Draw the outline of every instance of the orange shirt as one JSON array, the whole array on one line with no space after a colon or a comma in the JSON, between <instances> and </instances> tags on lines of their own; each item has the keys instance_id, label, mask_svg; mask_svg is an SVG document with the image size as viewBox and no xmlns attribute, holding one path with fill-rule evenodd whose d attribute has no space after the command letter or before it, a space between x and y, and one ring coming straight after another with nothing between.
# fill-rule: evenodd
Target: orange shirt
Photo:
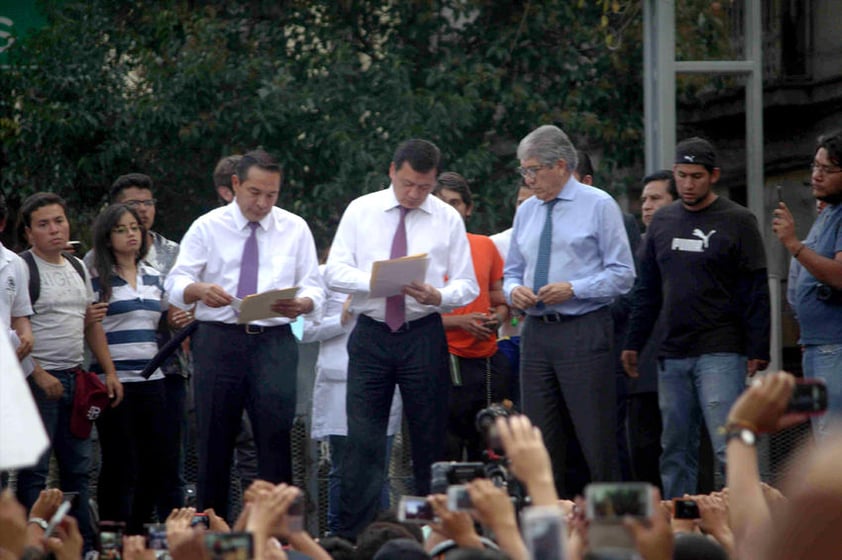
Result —
<instances>
[{"instance_id":1,"label":"orange shirt","mask_svg":"<svg viewBox=\"0 0 842 560\"><path fill-rule=\"evenodd\" d=\"M467 233L475 273L480 292L479 296L469 304L453 311L450 315L460 315L477 312L488 314L491 307L490 292L493 283L503 279L503 261L494 243L489 237ZM450 353L461 357L470 358L485 358L493 355L497 352L496 332L483 340L477 339L471 334L461 329L448 329L446 333Z\"/></svg>"}]
</instances>

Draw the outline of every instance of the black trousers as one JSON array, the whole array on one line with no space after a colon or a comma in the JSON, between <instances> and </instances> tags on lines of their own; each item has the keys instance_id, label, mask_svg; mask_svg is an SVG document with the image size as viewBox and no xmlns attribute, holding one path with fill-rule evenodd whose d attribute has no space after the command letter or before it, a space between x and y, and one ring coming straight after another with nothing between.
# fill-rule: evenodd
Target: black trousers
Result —
<instances>
[{"instance_id":1,"label":"black trousers","mask_svg":"<svg viewBox=\"0 0 842 560\"><path fill-rule=\"evenodd\" d=\"M260 333L249 334L243 325L212 323L201 323L192 338L195 368L194 383L198 438L199 468L197 486L197 503L200 510L212 507L218 515L227 518L231 463L235 440L240 430L242 414L245 408L251 421L258 457L258 477L273 483L292 482L290 434L295 414L298 354L297 343L288 325L265 328Z\"/></svg>"},{"instance_id":2,"label":"black trousers","mask_svg":"<svg viewBox=\"0 0 842 560\"><path fill-rule=\"evenodd\" d=\"M106 409L97 422L102 454L102 464L99 479L97 497L101 519L126 522L127 534L144 534L144 524L150 521L153 510L159 505L168 512L181 504L177 498L178 440L170 436L172 427L167 424L165 381L161 380L124 383L124 400L118 407Z\"/></svg>"},{"instance_id":3,"label":"black trousers","mask_svg":"<svg viewBox=\"0 0 842 560\"><path fill-rule=\"evenodd\" d=\"M488 406L489 402L500 403L505 399L514 399L510 389L511 373L509 360L498 350L494 355L488 358L464 358L451 356L451 361L458 360L461 377L461 385L453 384L450 389L446 460L462 461L464 452L468 461L483 461L482 453L488 447L484 437L478 430L476 424L477 413Z\"/></svg>"},{"instance_id":4,"label":"black trousers","mask_svg":"<svg viewBox=\"0 0 842 560\"><path fill-rule=\"evenodd\" d=\"M628 395L628 428L630 444L630 450L634 480L648 482L661 489L660 467L662 422L657 392L645 392Z\"/></svg>"},{"instance_id":5,"label":"black trousers","mask_svg":"<svg viewBox=\"0 0 842 560\"><path fill-rule=\"evenodd\" d=\"M565 469L568 439L576 438L580 445L593 481L616 481L620 477L616 441L616 385L612 347L613 330L611 314L606 307L581 316L567 317L558 322L544 322L533 317L527 317L521 336L521 392L524 412L541 431L551 459L556 487L561 497L571 497L565 476Z\"/></svg>"},{"instance_id":6,"label":"black trousers","mask_svg":"<svg viewBox=\"0 0 842 560\"><path fill-rule=\"evenodd\" d=\"M430 492L430 464L443 458L448 407L449 376L447 343L440 315L436 313L408 323L397 333L390 332L389 327L364 315L360 317L348 340L349 365L346 404L348 430L341 486L340 519L340 536L352 539L376 516L380 506L380 498L386 470L386 432L395 385L399 386L409 430L416 493L423 496Z\"/></svg>"}]
</instances>

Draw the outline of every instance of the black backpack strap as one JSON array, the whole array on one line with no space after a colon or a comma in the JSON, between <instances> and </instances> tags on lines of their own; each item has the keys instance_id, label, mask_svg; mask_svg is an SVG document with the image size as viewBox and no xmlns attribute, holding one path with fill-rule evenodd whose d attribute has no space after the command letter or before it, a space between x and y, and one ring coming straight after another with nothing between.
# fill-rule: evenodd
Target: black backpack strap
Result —
<instances>
[{"instance_id":1,"label":"black backpack strap","mask_svg":"<svg viewBox=\"0 0 842 560\"><path fill-rule=\"evenodd\" d=\"M31 305L34 305L40 295L40 275L33 255L30 249L20 253L19 256L27 263L29 270L29 292Z\"/></svg>"},{"instance_id":2,"label":"black backpack strap","mask_svg":"<svg viewBox=\"0 0 842 560\"><path fill-rule=\"evenodd\" d=\"M27 263L29 270L29 292L31 305L34 305L40 295L40 274L35 260L31 250L25 250L18 255ZM70 263L80 276L84 284L85 278L85 273L82 262L69 253L61 252L62 256Z\"/></svg>"}]
</instances>

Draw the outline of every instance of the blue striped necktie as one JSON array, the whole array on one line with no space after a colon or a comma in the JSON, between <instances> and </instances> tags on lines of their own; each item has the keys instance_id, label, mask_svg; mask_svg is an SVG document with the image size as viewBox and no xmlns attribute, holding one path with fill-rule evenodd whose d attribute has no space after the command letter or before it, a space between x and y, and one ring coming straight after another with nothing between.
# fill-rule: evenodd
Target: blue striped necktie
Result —
<instances>
[{"instance_id":1,"label":"blue striped necktie","mask_svg":"<svg viewBox=\"0 0 842 560\"><path fill-rule=\"evenodd\" d=\"M534 275L534 292L536 293L544 286L548 283L549 269L552 244L552 214L554 206L559 200L558 197L544 203L546 210L546 214L544 224L541 233ZM544 308L543 302L539 302L537 308Z\"/></svg>"}]
</instances>

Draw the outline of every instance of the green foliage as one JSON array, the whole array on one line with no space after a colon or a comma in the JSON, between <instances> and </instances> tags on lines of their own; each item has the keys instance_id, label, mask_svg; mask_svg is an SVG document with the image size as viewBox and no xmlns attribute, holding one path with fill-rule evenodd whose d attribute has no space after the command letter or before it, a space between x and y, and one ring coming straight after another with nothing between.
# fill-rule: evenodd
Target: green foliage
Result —
<instances>
[{"instance_id":1,"label":"green foliage","mask_svg":"<svg viewBox=\"0 0 842 560\"><path fill-rule=\"evenodd\" d=\"M67 197L79 225L90 223L117 174L140 170L155 178L160 202L157 228L177 240L193 218L215 204L210 175L218 157L261 146L280 158L287 170L280 204L308 219L320 245L326 245L348 200L388 184L387 168L397 142L410 137L426 137L443 148L446 168L460 172L470 180L479 203L469 229L488 233L506 228L511 221L516 141L539 124L556 122L584 149L601 154L602 184L620 190L612 171L637 165L642 157L642 111L640 21L637 11L615 2L445 0L427 1L322 0L273 2L69 0L42 4L50 25L14 45L0 84L0 187L20 198L39 189L55 191Z\"/></svg>"}]
</instances>

